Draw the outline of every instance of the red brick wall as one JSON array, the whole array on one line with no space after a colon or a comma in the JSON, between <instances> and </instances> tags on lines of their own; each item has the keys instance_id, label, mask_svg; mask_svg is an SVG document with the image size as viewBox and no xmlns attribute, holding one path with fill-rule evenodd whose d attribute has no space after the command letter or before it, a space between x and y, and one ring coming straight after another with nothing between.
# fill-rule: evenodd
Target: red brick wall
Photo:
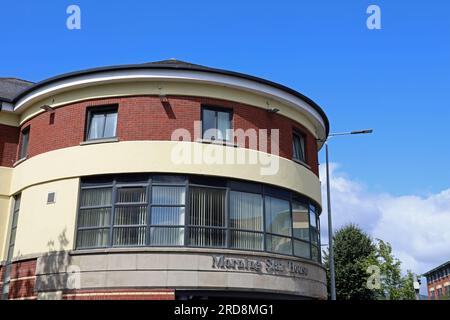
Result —
<instances>
[{"instance_id":1,"label":"red brick wall","mask_svg":"<svg viewBox=\"0 0 450 320\"><path fill-rule=\"evenodd\" d=\"M175 291L171 289L121 289L119 290L76 290L68 291L63 294L63 299L66 300L175 300Z\"/></svg>"},{"instance_id":2,"label":"red brick wall","mask_svg":"<svg viewBox=\"0 0 450 320\"><path fill-rule=\"evenodd\" d=\"M19 128L2 124L0 124L0 166L12 167L14 163L16 158L16 154L19 141Z\"/></svg>"},{"instance_id":3,"label":"red brick wall","mask_svg":"<svg viewBox=\"0 0 450 320\"><path fill-rule=\"evenodd\" d=\"M50 125L50 113L46 112L37 116L23 124L22 129L31 124L28 156L31 157L52 150L79 145L84 139L85 130L86 108L92 106L99 106L107 104L119 104L117 136L122 141L145 140L171 140L171 134L175 129L184 128L190 131L193 140L199 137L194 137L194 121L200 121L201 113L201 104L209 104L233 109L233 129L256 129L280 129L280 148L279 155L291 159L292 155L292 129L296 128L305 134L307 142L307 164L311 167L313 172L318 173L317 145L313 136L300 124L281 115L269 113L263 109L239 103L208 98L186 97L177 96L169 97L169 102L163 104L158 97L140 96L108 99L99 99L72 104L56 109L54 123Z\"/></svg>"},{"instance_id":4,"label":"red brick wall","mask_svg":"<svg viewBox=\"0 0 450 320\"><path fill-rule=\"evenodd\" d=\"M35 275L36 267L36 259L30 260L13 263L10 275L10 280L9 299L28 298L35 297L35 293L34 291L36 279Z\"/></svg>"},{"instance_id":5,"label":"red brick wall","mask_svg":"<svg viewBox=\"0 0 450 320\"><path fill-rule=\"evenodd\" d=\"M442 295L444 296L448 294L450 294L449 292L446 292L446 289L444 285L445 283L450 282L450 276L448 276L437 280L436 280L430 283L427 283L428 289L428 295L429 299L432 299L432 296L434 296L434 299L438 299L438 290L436 287L440 285L442 286ZM434 291L430 291L431 287L432 288L436 289Z\"/></svg>"}]
</instances>

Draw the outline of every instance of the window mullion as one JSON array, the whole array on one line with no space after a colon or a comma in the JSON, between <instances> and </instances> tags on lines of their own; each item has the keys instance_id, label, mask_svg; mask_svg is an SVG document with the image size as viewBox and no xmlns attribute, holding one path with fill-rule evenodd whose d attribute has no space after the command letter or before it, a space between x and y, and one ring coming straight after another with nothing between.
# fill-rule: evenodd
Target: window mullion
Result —
<instances>
[{"instance_id":1,"label":"window mullion","mask_svg":"<svg viewBox=\"0 0 450 320\"><path fill-rule=\"evenodd\" d=\"M110 229L110 233L109 246L112 247L113 247L113 240L115 215L115 207L117 190L116 185L117 183L116 179L114 179L113 184L112 195L111 214Z\"/></svg>"},{"instance_id":2,"label":"window mullion","mask_svg":"<svg viewBox=\"0 0 450 320\"><path fill-rule=\"evenodd\" d=\"M225 193L225 226L226 230L225 232L226 238L225 245L226 243L226 248L230 248L231 246L231 237L230 224L231 226L230 219L230 189L228 186Z\"/></svg>"},{"instance_id":3,"label":"window mullion","mask_svg":"<svg viewBox=\"0 0 450 320\"><path fill-rule=\"evenodd\" d=\"M148 181L147 192L147 207L148 205L147 212L147 217L146 236L146 242L145 240L146 245L150 246L151 244L150 240L151 238L151 219L153 203L152 198L152 178L150 177Z\"/></svg>"},{"instance_id":4,"label":"window mullion","mask_svg":"<svg viewBox=\"0 0 450 320\"><path fill-rule=\"evenodd\" d=\"M190 213L190 203L189 184L189 178L186 178L185 189L185 207L184 236L184 245L187 246L189 241L188 242L189 239L188 234L190 230L188 226L190 221L189 219Z\"/></svg>"}]
</instances>

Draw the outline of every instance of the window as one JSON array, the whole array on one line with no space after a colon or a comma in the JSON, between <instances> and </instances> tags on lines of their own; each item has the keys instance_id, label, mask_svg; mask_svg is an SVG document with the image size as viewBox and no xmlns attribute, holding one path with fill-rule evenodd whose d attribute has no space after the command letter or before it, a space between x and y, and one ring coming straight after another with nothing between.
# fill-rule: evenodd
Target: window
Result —
<instances>
[{"instance_id":1,"label":"window","mask_svg":"<svg viewBox=\"0 0 450 320\"><path fill-rule=\"evenodd\" d=\"M152 199L151 222L152 226L150 230L151 238L150 242L155 245L160 245L164 246L171 245L176 246L184 244L185 205L185 196L186 186L172 186L158 185L152 187Z\"/></svg>"},{"instance_id":2,"label":"window","mask_svg":"<svg viewBox=\"0 0 450 320\"><path fill-rule=\"evenodd\" d=\"M226 225L225 202L225 190L220 189L197 187L192 187L190 190L190 208L189 225L191 226L189 229L189 240L191 245L198 246L202 246L221 247L225 246Z\"/></svg>"},{"instance_id":3,"label":"window","mask_svg":"<svg viewBox=\"0 0 450 320\"><path fill-rule=\"evenodd\" d=\"M309 245L310 237L309 215L308 208L308 204L298 201L293 200L292 203L292 209L293 237L295 237L294 244L294 255L301 257L307 258L309 259L311 255L310 244Z\"/></svg>"},{"instance_id":4,"label":"window","mask_svg":"<svg viewBox=\"0 0 450 320\"><path fill-rule=\"evenodd\" d=\"M10 275L12 267L12 261L14 253L16 234L18 223L21 199L21 195L20 194L15 197L13 212L12 215L12 221L10 234L9 239L7 257L3 277L0 281L3 281L2 296L3 299L8 299L10 283Z\"/></svg>"},{"instance_id":5,"label":"window","mask_svg":"<svg viewBox=\"0 0 450 320\"><path fill-rule=\"evenodd\" d=\"M292 254L291 232L292 228L290 206L289 201L269 196L265 198L265 209L266 233L277 234L277 236L273 235L268 235L266 239L266 246L268 251L276 252L286 254Z\"/></svg>"},{"instance_id":6,"label":"window","mask_svg":"<svg viewBox=\"0 0 450 320\"><path fill-rule=\"evenodd\" d=\"M212 140L227 141L231 141L231 130L232 112L231 110L215 108L203 107L202 110L202 129L203 139Z\"/></svg>"},{"instance_id":7,"label":"window","mask_svg":"<svg viewBox=\"0 0 450 320\"><path fill-rule=\"evenodd\" d=\"M225 248L256 251L266 251L320 261L320 240L317 208L301 196L283 189L262 184L248 183L215 177L133 174L126 174L115 176L86 177L82 178L77 227L76 249L140 246L184 246Z\"/></svg>"},{"instance_id":8,"label":"window","mask_svg":"<svg viewBox=\"0 0 450 320\"><path fill-rule=\"evenodd\" d=\"M244 192L230 191L230 211L231 245L232 248L254 250L264 250L263 235L263 195ZM255 231L259 231L261 233L256 233Z\"/></svg>"},{"instance_id":9,"label":"window","mask_svg":"<svg viewBox=\"0 0 450 320\"><path fill-rule=\"evenodd\" d=\"M112 187L101 187L99 188L92 188L82 189L81 194L79 215L78 218L78 225L77 248L107 247L110 243L110 227L112 219Z\"/></svg>"},{"instance_id":10,"label":"window","mask_svg":"<svg viewBox=\"0 0 450 320\"><path fill-rule=\"evenodd\" d=\"M23 130L22 131L22 137L21 141L20 150L19 159L25 159L28 155L29 136L30 134L30 127L28 127Z\"/></svg>"},{"instance_id":11,"label":"window","mask_svg":"<svg viewBox=\"0 0 450 320\"><path fill-rule=\"evenodd\" d=\"M293 137L293 159L297 161L306 162L305 147L305 139L304 135L301 134L295 131L294 130Z\"/></svg>"},{"instance_id":12,"label":"window","mask_svg":"<svg viewBox=\"0 0 450 320\"><path fill-rule=\"evenodd\" d=\"M116 137L117 117L117 107L111 106L113 107L109 107L93 108L88 110L87 131L86 140L93 140L98 139L111 138Z\"/></svg>"},{"instance_id":13,"label":"window","mask_svg":"<svg viewBox=\"0 0 450 320\"><path fill-rule=\"evenodd\" d=\"M310 221L311 243L311 256L313 260L321 262L320 261L320 237L319 224L318 217L316 213L316 209L314 205L310 205L309 210Z\"/></svg>"},{"instance_id":14,"label":"window","mask_svg":"<svg viewBox=\"0 0 450 320\"><path fill-rule=\"evenodd\" d=\"M116 196L113 231L113 246L126 246L133 245L140 246L146 244L147 208L147 191L146 186L126 186L122 187L117 187Z\"/></svg>"}]
</instances>

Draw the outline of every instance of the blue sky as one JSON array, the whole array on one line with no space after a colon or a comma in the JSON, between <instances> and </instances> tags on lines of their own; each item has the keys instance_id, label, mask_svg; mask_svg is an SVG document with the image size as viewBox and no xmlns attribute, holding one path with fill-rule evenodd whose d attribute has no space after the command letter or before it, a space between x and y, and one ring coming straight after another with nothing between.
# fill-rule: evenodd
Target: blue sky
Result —
<instances>
[{"instance_id":1,"label":"blue sky","mask_svg":"<svg viewBox=\"0 0 450 320\"><path fill-rule=\"evenodd\" d=\"M411 196L426 200L450 188L448 125L450 114L450 3L444 0L426 1L361 1L324 1L175 1L165 2L128 0L124 1L30 1L20 0L1 5L0 27L3 45L0 54L0 76L11 76L36 81L65 72L104 65L135 63L175 58L209 66L243 72L262 77L287 85L307 95L321 105L328 115L334 132L374 127L375 135L338 138L331 143L331 160L339 165L336 174L360 186L376 204L381 194L404 199ZM366 8L371 4L379 5L382 13L382 30L366 29ZM66 29L66 7L75 3L81 7L81 30ZM447 258L437 255L432 259L422 258L420 270Z\"/></svg>"},{"instance_id":2,"label":"blue sky","mask_svg":"<svg viewBox=\"0 0 450 320\"><path fill-rule=\"evenodd\" d=\"M126 1L19 1L1 4L3 13L0 25L4 46L0 53L0 76L12 76L37 81L64 72L103 65L144 62L172 58L253 74L293 87L318 102L328 114L334 132L370 127L376 130L373 136L336 139L332 145L332 159L344 166L346 172L377 191L387 191L397 195L410 194L427 195L448 188L450 179L450 171L444 168L450 161L450 149L445 138L450 118L450 6L449 1L307 1L180 1L162 2L130 0ZM373 3L379 5L382 13L382 30L366 29L366 8ZM80 5L82 15L82 30L66 29L66 8L71 4Z\"/></svg>"}]
</instances>

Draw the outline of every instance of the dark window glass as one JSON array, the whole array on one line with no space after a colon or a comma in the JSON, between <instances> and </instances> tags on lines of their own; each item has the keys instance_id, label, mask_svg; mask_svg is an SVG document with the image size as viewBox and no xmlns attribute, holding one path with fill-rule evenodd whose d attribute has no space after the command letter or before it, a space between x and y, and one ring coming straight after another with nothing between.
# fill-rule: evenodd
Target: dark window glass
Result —
<instances>
[{"instance_id":1,"label":"dark window glass","mask_svg":"<svg viewBox=\"0 0 450 320\"><path fill-rule=\"evenodd\" d=\"M225 204L225 190L208 188L192 187L190 190L190 207L189 224L193 226L202 226L202 228L192 227L189 230L190 245L201 246L206 246L221 247L225 246L226 241L225 232L226 221Z\"/></svg>"},{"instance_id":2,"label":"dark window glass","mask_svg":"<svg viewBox=\"0 0 450 320\"><path fill-rule=\"evenodd\" d=\"M309 205L298 201L292 201L292 205L293 227L293 237L304 240L309 241L310 237L309 232L308 206Z\"/></svg>"},{"instance_id":3,"label":"dark window glass","mask_svg":"<svg viewBox=\"0 0 450 320\"><path fill-rule=\"evenodd\" d=\"M118 187L116 193L116 197L113 232L113 246L143 245L146 243L147 208L147 187Z\"/></svg>"},{"instance_id":4,"label":"dark window glass","mask_svg":"<svg viewBox=\"0 0 450 320\"><path fill-rule=\"evenodd\" d=\"M171 186L161 186L159 185L152 188L152 199L151 222L152 227L150 230L150 241L152 245L165 246L173 245L176 246L184 244L184 227L167 227L170 226L185 226L185 207L186 189L185 187Z\"/></svg>"},{"instance_id":5,"label":"dark window glass","mask_svg":"<svg viewBox=\"0 0 450 320\"><path fill-rule=\"evenodd\" d=\"M237 183L211 177L201 179L195 178L170 176L166 179L163 175L150 176L142 175L99 176L83 179L79 203L76 248L81 249L122 246L184 246L212 247L271 252L321 261L320 252L320 229L317 208L305 199L284 189L253 184ZM244 186L252 186L250 192L246 192ZM14 215L13 226L17 223ZM16 202L16 207L20 202L20 198ZM11 234L16 234L14 229Z\"/></svg>"},{"instance_id":6,"label":"dark window glass","mask_svg":"<svg viewBox=\"0 0 450 320\"><path fill-rule=\"evenodd\" d=\"M293 136L293 159L299 161L305 162L306 159L305 154L305 140L304 136L294 131Z\"/></svg>"},{"instance_id":7,"label":"dark window glass","mask_svg":"<svg viewBox=\"0 0 450 320\"><path fill-rule=\"evenodd\" d=\"M309 242L294 240L294 255L296 256L305 258L310 259L311 255Z\"/></svg>"},{"instance_id":8,"label":"dark window glass","mask_svg":"<svg viewBox=\"0 0 450 320\"><path fill-rule=\"evenodd\" d=\"M111 222L112 208L112 187L107 188L87 189L81 191L80 206L78 221L77 248L105 247L109 245L109 238Z\"/></svg>"},{"instance_id":9,"label":"dark window glass","mask_svg":"<svg viewBox=\"0 0 450 320\"><path fill-rule=\"evenodd\" d=\"M108 108L95 109L88 111L88 125L87 140L91 140L107 138L111 138L116 136L117 118L117 107L112 108L106 107Z\"/></svg>"},{"instance_id":10,"label":"dark window glass","mask_svg":"<svg viewBox=\"0 0 450 320\"><path fill-rule=\"evenodd\" d=\"M22 131L22 137L20 149L19 159L23 159L27 157L28 155L29 136L30 134L30 126Z\"/></svg>"},{"instance_id":11,"label":"dark window glass","mask_svg":"<svg viewBox=\"0 0 450 320\"><path fill-rule=\"evenodd\" d=\"M284 254L288 255L292 255L292 242L291 238L275 236L270 235L266 235L266 244L267 250L272 252Z\"/></svg>"},{"instance_id":12,"label":"dark window glass","mask_svg":"<svg viewBox=\"0 0 450 320\"><path fill-rule=\"evenodd\" d=\"M212 140L231 141L231 126L232 112L227 110L218 109L210 108L202 108L202 116L203 138L207 140Z\"/></svg>"},{"instance_id":13,"label":"dark window glass","mask_svg":"<svg viewBox=\"0 0 450 320\"><path fill-rule=\"evenodd\" d=\"M230 194L230 228L249 230L258 231L263 231L263 201L262 195L250 193L231 191Z\"/></svg>"},{"instance_id":14,"label":"dark window glass","mask_svg":"<svg viewBox=\"0 0 450 320\"><path fill-rule=\"evenodd\" d=\"M263 233L248 232L244 231L240 231L232 230L231 233L231 240L230 238L231 247L236 249L253 250L262 251L264 248L264 237Z\"/></svg>"},{"instance_id":15,"label":"dark window glass","mask_svg":"<svg viewBox=\"0 0 450 320\"><path fill-rule=\"evenodd\" d=\"M150 231L150 240L152 245L159 246L180 246L184 244L184 228L160 227L152 227Z\"/></svg>"},{"instance_id":16,"label":"dark window glass","mask_svg":"<svg viewBox=\"0 0 450 320\"><path fill-rule=\"evenodd\" d=\"M272 197L265 197L266 228L266 232L282 235L291 236L291 230L292 226L291 219L291 215L289 201Z\"/></svg>"}]
</instances>

